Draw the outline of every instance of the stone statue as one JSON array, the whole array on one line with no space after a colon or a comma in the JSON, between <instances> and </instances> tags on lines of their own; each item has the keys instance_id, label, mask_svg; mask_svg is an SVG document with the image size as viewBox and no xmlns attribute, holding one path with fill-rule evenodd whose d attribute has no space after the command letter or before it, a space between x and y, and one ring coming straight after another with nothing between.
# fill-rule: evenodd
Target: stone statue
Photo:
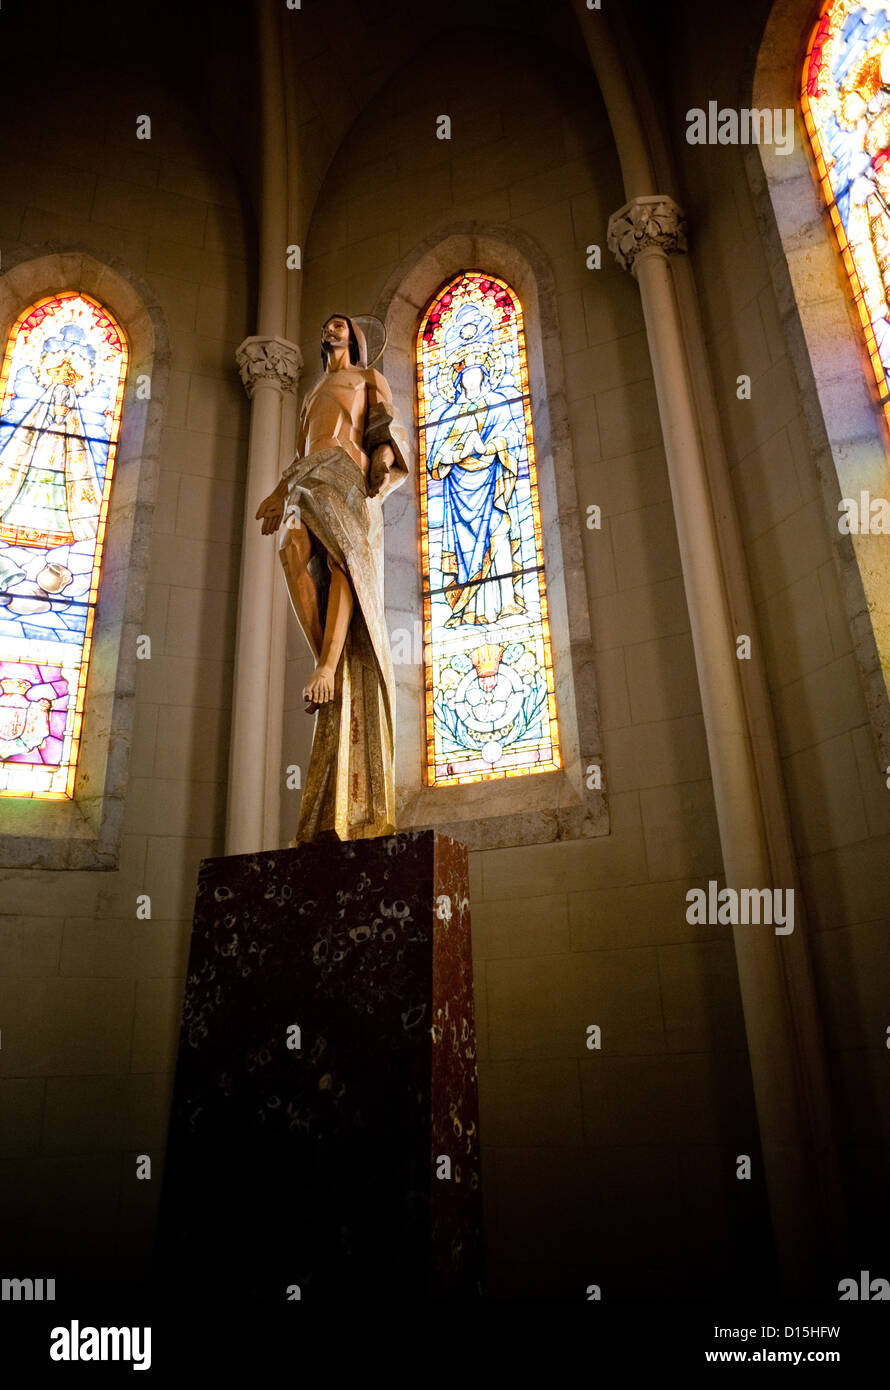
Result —
<instances>
[{"instance_id":1,"label":"stone statue","mask_svg":"<svg viewBox=\"0 0 890 1390\"><path fill-rule=\"evenodd\" d=\"M390 834L395 829L394 754L395 687L383 602L383 497L407 477L406 451L393 413L391 392L384 377L368 365L366 340L360 326L345 315L335 314L323 326L321 352L324 375L303 401L295 458L257 512L264 535L281 530L279 551L293 608L314 657L316 670L303 691L307 712L317 715L295 844L322 838L355 839Z\"/></svg>"}]
</instances>

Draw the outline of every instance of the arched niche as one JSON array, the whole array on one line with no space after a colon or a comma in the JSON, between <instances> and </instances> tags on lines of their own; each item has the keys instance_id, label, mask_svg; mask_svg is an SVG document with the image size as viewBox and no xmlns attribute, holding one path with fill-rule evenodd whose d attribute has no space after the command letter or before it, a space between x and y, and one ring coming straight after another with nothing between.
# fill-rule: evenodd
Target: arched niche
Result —
<instances>
[{"instance_id":1,"label":"arched niche","mask_svg":"<svg viewBox=\"0 0 890 1390\"><path fill-rule=\"evenodd\" d=\"M137 639L141 633L164 404L169 367L169 347L162 314L152 293L122 264L109 264L77 248L5 260L0 282L0 341L5 346L11 329L25 306L66 289L83 292L107 308L127 336L129 356L115 472L110 495L103 564L99 586L74 797L63 802L0 798L0 866L39 869L114 869L119 859L137 673ZM150 397L146 399L145 381L150 382Z\"/></svg>"},{"instance_id":2,"label":"arched niche","mask_svg":"<svg viewBox=\"0 0 890 1390\"><path fill-rule=\"evenodd\" d=\"M563 754L560 770L448 787L425 787L423 773L424 713L419 493L416 482L399 490L387 503L385 536L387 624L390 632L415 634L413 660L395 665L397 689L397 816L399 827L434 826L461 839L475 849L608 834L609 822L605 797L590 769L602 766L590 625L580 532L586 521L579 511L563 379L562 352L553 278L544 256L532 239L509 228L465 223L418 246L393 273L373 310L385 322L389 344L381 366L391 385L398 413L416 442L415 347L421 316L441 284L462 270L481 269L507 281L520 300L524 314L559 727Z\"/></svg>"}]
</instances>

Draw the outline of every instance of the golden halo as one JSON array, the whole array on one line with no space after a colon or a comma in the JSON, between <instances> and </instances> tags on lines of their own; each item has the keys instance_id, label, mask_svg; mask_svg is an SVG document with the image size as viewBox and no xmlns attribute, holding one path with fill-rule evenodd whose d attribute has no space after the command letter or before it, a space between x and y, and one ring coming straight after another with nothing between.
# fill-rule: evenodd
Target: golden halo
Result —
<instances>
[{"instance_id":1,"label":"golden halo","mask_svg":"<svg viewBox=\"0 0 890 1390\"><path fill-rule=\"evenodd\" d=\"M351 316L353 322L364 334L367 347L367 367L372 366L379 358L385 349L387 342L387 332L384 323L375 315L367 315L363 314Z\"/></svg>"}]
</instances>

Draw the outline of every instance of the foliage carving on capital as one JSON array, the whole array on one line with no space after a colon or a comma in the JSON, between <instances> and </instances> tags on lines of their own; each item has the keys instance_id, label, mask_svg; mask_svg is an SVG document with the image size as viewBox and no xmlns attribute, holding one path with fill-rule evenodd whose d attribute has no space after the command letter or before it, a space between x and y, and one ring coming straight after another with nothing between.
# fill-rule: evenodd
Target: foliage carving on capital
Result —
<instances>
[{"instance_id":1,"label":"foliage carving on capital","mask_svg":"<svg viewBox=\"0 0 890 1390\"><path fill-rule=\"evenodd\" d=\"M665 255L684 253L687 249L685 216L674 200L664 194L634 198L610 217L608 233L608 246L624 269L633 272L639 256L645 252L655 252Z\"/></svg>"},{"instance_id":2,"label":"foliage carving on capital","mask_svg":"<svg viewBox=\"0 0 890 1390\"><path fill-rule=\"evenodd\" d=\"M297 345L276 336L271 337L254 336L246 338L236 351L236 361L244 387L251 398L259 385L270 385L282 392L296 391L302 370L302 355Z\"/></svg>"}]
</instances>

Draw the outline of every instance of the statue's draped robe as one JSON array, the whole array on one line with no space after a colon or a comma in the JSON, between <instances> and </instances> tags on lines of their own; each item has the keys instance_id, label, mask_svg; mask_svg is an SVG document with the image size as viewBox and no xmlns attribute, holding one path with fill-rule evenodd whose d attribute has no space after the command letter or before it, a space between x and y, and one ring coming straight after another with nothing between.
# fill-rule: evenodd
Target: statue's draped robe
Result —
<instances>
[{"instance_id":1,"label":"statue's draped robe","mask_svg":"<svg viewBox=\"0 0 890 1390\"><path fill-rule=\"evenodd\" d=\"M310 763L304 783L299 823L294 843L312 840L332 831L342 840L391 834L395 828L394 743L395 683L383 604L382 494L369 498L365 476L344 449L334 446L295 460L283 474L288 484L288 507L299 506L301 519L314 538L347 574L354 594L354 608L336 677L334 698L318 708ZM319 548L309 566L319 590L321 615L324 624L330 576L326 558ZM403 480L407 470L397 457L394 485Z\"/></svg>"}]
</instances>

